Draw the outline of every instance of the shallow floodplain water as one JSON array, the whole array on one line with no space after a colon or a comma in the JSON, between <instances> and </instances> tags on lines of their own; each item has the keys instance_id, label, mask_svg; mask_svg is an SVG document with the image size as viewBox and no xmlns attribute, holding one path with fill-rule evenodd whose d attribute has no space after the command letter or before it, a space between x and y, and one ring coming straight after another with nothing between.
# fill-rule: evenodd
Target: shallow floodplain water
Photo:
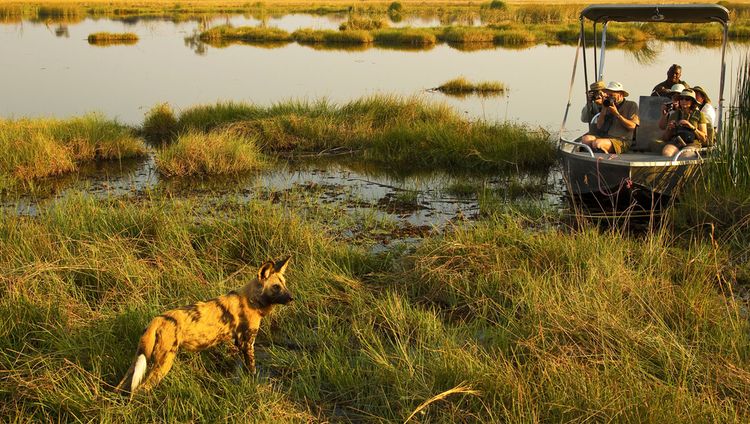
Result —
<instances>
[{"instance_id":1,"label":"shallow floodplain water","mask_svg":"<svg viewBox=\"0 0 750 424\"><path fill-rule=\"evenodd\" d=\"M298 28L335 29L346 19L344 15L316 16L298 14L260 19L243 16L227 16L200 22L174 22L155 20L128 22L90 18L74 24L24 22L0 25L1 117L69 117L97 111L127 124L140 125L146 112L157 103L168 102L178 110L198 104L232 100L266 105L289 99L314 101L323 98L339 103L374 94L414 95L449 104L471 119L518 122L556 134L562 122L576 47L565 45L538 45L520 49L496 47L471 51L444 44L421 50L372 47L361 49L319 49L288 42L280 46L236 44L218 48L198 42L195 35L207 27L229 23L236 26L265 24L292 32ZM476 199L455 199L443 189L452 183L440 176L398 179L364 173L341 166L330 165L322 168L294 167L263 174L254 183L241 185L240 191L262 186L283 190L331 182L365 202L391 197L413 198L429 207L402 214L403 219L414 225L444 222L458 215L473 214L478 207ZM651 42L607 51L605 80L620 80L635 100L665 78L666 69L673 63L682 64L684 80L705 87L714 100L718 100L720 47L670 42ZM120 193L122 189L139 191L159 185L150 160L122 169L113 180L107 173L81 173L82 181L66 185L58 194L76 190ZM473 81L500 81L510 88L504 96L451 98L428 90L461 75ZM90 32L134 32L141 38L136 45L99 47L86 43ZM578 120L584 86L580 63L568 123L568 135L579 133L585 128ZM730 71L747 50L747 44L730 44L727 63ZM401 22L398 26L436 26L439 22L430 18ZM12 200L12 205L33 209L36 199ZM734 77L730 72L725 96L729 95Z\"/></svg>"}]
</instances>

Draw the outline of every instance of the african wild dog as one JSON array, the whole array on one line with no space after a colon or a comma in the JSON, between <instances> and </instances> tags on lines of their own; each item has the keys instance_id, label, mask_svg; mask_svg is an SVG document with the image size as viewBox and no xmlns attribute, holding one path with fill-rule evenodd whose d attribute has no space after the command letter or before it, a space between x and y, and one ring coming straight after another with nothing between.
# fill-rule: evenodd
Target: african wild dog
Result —
<instances>
[{"instance_id":1,"label":"african wild dog","mask_svg":"<svg viewBox=\"0 0 750 424\"><path fill-rule=\"evenodd\" d=\"M254 343L262 317L266 316L278 304L286 304L291 301L292 297L286 286L284 275L290 256L279 262L267 261L260 267L256 278L242 288L206 302L201 302L168 311L154 318L146 328L139 342L134 362L123 379L117 386L117 390L130 392L131 398L137 390L148 390L160 382L170 369L179 348L191 351L199 351L215 345L221 342L231 340L239 348L246 366L251 372L255 373Z\"/></svg>"}]
</instances>

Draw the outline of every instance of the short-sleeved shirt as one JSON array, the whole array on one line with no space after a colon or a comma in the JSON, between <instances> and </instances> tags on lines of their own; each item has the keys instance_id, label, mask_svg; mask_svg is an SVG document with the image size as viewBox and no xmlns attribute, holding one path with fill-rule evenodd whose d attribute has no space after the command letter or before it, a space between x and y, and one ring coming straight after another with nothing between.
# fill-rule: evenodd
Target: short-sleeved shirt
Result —
<instances>
[{"instance_id":1,"label":"short-sleeved shirt","mask_svg":"<svg viewBox=\"0 0 750 424\"><path fill-rule=\"evenodd\" d=\"M701 124L708 124L708 121L705 115L699 110L693 108L684 118L682 110L676 110L670 113L668 120L668 122L677 122L683 119L685 119L692 125L697 128Z\"/></svg>"},{"instance_id":2,"label":"short-sleeved shirt","mask_svg":"<svg viewBox=\"0 0 750 424\"><path fill-rule=\"evenodd\" d=\"M674 84L668 80L665 80L654 87L652 91L651 96L656 96L669 97L672 95L671 88ZM677 84L682 84L686 89L691 87L684 81L680 80ZM660 91L666 90L665 94L660 94Z\"/></svg>"},{"instance_id":3,"label":"short-sleeved shirt","mask_svg":"<svg viewBox=\"0 0 750 424\"><path fill-rule=\"evenodd\" d=\"M634 129L627 129L620 121L620 120L613 117L615 119L606 134L607 137L613 138L617 138L629 144L632 141L634 133ZM620 115L629 120L633 120L638 114L638 104L633 101L625 100L617 107Z\"/></svg>"}]
</instances>

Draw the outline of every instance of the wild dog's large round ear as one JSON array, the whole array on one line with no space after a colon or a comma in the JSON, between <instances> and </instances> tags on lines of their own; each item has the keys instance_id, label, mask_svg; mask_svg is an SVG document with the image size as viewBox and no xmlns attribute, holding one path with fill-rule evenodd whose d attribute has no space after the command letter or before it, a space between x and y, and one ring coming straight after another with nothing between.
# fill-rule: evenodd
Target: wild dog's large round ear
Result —
<instances>
[{"instance_id":1,"label":"wild dog's large round ear","mask_svg":"<svg viewBox=\"0 0 750 424\"><path fill-rule=\"evenodd\" d=\"M281 261L277 262L274 264L274 268L275 272L283 275L285 271L290 259L291 259L291 256L287 257Z\"/></svg>"},{"instance_id":2,"label":"wild dog's large round ear","mask_svg":"<svg viewBox=\"0 0 750 424\"><path fill-rule=\"evenodd\" d=\"M258 276L257 276L259 281L263 281L269 278L271 274L274 270L274 265L273 261L265 261L258 271Z\"/></svg>"}]
</instances>

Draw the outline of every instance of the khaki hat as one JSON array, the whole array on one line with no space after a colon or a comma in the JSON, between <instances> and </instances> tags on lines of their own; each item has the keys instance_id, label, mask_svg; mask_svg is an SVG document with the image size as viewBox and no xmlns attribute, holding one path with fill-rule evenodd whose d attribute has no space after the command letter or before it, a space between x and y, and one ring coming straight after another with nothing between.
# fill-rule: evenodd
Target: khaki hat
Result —
<instances>
[{"instance_id":1,"label":"khaki hat","mask_svg":"<svg viewBox=\"0 0 750 424\"><path fill-rule=\"evenodd\" d=\"M682 84L677 83L679 84L674 84L669 91L674 94L680 93L687 88Z\"/></svg>"},{"instance_id":2,"label":"khaki hat","mask_svg":"<svg viewBox=\"0 0 750 424\"><path fill-rule=\"evenodd\" d=\"M691 89L685 89L680 93L680 97L683 98L688 97L686 98L690 98L694 101L697 102L697 100L695 96L695 92Z\"/></svg>"},{"instance_id":3,"label":"khaki hat","mask_svg":"<svg viewBox=\"0 0 750 424\"><path fill-rule=\"evenodd\" d=\"M711 101L708 95L705 90L701 87L700 86L696 86L691 89L695 92L698 93L700 93L704 98L706 103L710 103Z\"/></svg>"},{"instance_id":4,"label":"khaki hat","mask_svg":"<svg viewBox=\"0 0 750 424\"><path fill-rule=\"evenodd\" d=\"M600 91L604 89L605 88L605 84L604 81L597 81L589 85L590 92L591 91Z\"/></svg>"},{"instance_id":5,"label":"khaki hat","mask_svg":"<svg viewBox=\"0 0 750 424\"><path fill-rule=\"evenodd\" d=\"M624 97L628 97L629 93L626 91L621 83L614 81L608 83L604 90L615 92L622 92Z\"/></svg>"}]
</instances>

